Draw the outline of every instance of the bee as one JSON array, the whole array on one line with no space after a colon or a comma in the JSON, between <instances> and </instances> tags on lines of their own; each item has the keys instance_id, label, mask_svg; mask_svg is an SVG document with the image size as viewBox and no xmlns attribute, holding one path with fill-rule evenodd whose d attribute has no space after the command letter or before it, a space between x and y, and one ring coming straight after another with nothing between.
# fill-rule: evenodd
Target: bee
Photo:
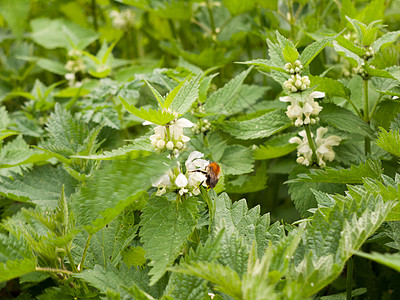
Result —
<instances>
[{"instance_id":1,"label":"bee","mask_svg":"<svg viewBox=\"0 0 400 300\"><path fill-rule=\"evenodd\" d=\"M206 182L208 188L214 188L217 184L220 176L221 170L220 166L217 163L213 162L212 162L205 168Z\"/></svg>"}]
</instances>

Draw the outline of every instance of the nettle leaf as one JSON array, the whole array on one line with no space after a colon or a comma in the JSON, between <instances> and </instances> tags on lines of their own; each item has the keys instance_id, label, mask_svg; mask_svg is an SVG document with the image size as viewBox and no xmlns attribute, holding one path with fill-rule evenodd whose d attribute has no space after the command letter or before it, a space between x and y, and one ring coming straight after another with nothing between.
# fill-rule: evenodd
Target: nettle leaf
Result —
<instances>
[{"instance_id":1,"label":"nettle leaf","mask_svg":"<svg viewBox=\"0 0 400 300\"><path fill-rule=\"evenodd\" d=\"M145 255L145 251L143 247L137 246L138 247L129 246L128 248L124 249L121 253L122 258L123 262L129 267L133 266L138 267L142 267L145 265L146 261Z\"/></svg>"},{"instance_id":2,"label":"nettle leaf","mask_svg":"<svg viewBox=\"0 0 400 300\"><path fill-rule=\"evenodd\" d=\"M344 108L340 107L336 105L327 103L323 105L323 109L319 115L321 122L324 122L340 130L347 131L345 132L355 133L370 137L372 139L376 138L374 132L369 126L369 125L352 112Z\"/></svg>"},{"instance_id":3,"label":"nettle leaf","mask_svg":"<svg viewBox=\"0 0 400 300\"><path fill-rule=\"evenodd\" d=\"M336 40L339 45L340 45L351 52L352 53L356 54L358 57L362 57L366 52L366 49L362 47L357 46L355 43L347 39L340 35L341 36L337 36Z\"/></svg>"},{"instance_id":4,"label":"nettle leaf","mask_svg":"<svg viewBox=\"0 0 400 300\"><path fill-rule=\"evenodd\" d=\"M263 59L255 59L253 60L244 62L240 62L241 64L245 64L257 66L262 70L268 71L273 70L275 70L281 72L286 72L283 68L283 67L276 64L273 60Z\"/></svg>"},{"instance_id":5,"label":"nettle leaf","mask_svg":"<svg viewBox=\"0 0 400 300\"><path fill-rule=\"evenodd\" d=\"M387 130L389 129L391 124L398 114L400 110L400 103L399 101L387 100L383 100L374 114L374 120L381 126Z\"/></svg>"},{"instance_id":6,"label":"nettle leaf","mask_svg":"<svg viewBox=\"0 0 400 300\"><path fill-rule=\"evenodd\" d=\"M36 265L36 258L34 257L32 252L26 244L23 239L19 239L12 234L8 235L0 232L0 282L6 281L35 271Z\"/></svg>"},{"instance_id":7,"label":"nettle leaf","mask_svg":"<svg viewBox=\"0 0 400 300\"><path fill-rule=\"evenodd\" d=\"M291 46L287 44L284 48L283 51L283 56L286 62L293 63L298 59L299 55L299 54L296 48Z\"/></svg>"},{"instance_id":8,"label":"nettle leaf","mask_svg":"<svg viewBox=\"0 0 400 300\"><path fill-rule=\"evenodd\" d=\"M74 156L72 157L80 158L98 160L119 160L134 159L141 155L145 153L149 154L154 151L154 147L152 146L148 137L139 138L134 140L129 144L110 151L105 151L101 154L84 156Z\"/></svg>"},{"instance_id":9,"label":"nettle leaf","mask_svg":"<svg viewBox=\"0 0 400 300\"><path fill-rule=\"evenodd\" d=\"M86 185L82 186L78 194L71 198L71 205L79 225L84 226L89 233L93 234L102 228L113 219L126 207L135 201L151 184L154 179L160 176L168 169L171 162L168 159L158 155L153 155L148 157L127 161L113 161L107 164L105 168L95 171L94 176L87 180Z\"/></svg>"},{"instance_id":10,"label":"nettle leaf","mask_svg":"<svg viewBox=\"0 0 400 300\"><path fill-rule=\"evenodd\" d=\"M93 268L96 264L105 267L109 264L116 266L119 265L122 259L122 252L130 243L135 238L138 225L134 225L134 217L132 212L125 215L120 215L91 237L89 247L87 250L87 255L84 264L85 268ZM71 251L78 261L82 258L83 252L88 239L88 235L82 231L78 236L75 237Z\"/></svg>"},{"instance_id":11,"label":"nettle leaf","mask_svg":"<svg viewBox=\"0 0 400 300\"><path fill-rule=\"evenodd\" d=\"M228 133L236 138L245 140L250 139L255 139L268 137L287 128L291 126L290 120L285 114L282 110L277 109L271 112L268 112L261 116L256 118L244 121L238 122L239 121L231 122L229 121L217 126L222 130Z\"/></svg>"},{"instance_id":12,"label":"nettle leaf","mask_svg":"<svg viewBox=\"0 0 400 300\"><path fill-rule=\"evenodd\" d=\"M317 76L309 75L309 78L311 82L311 86L315 87L316 90L323 92L327 95L332 96L336 96L348 99L350 98L351 90L342 83L336 80L330 78Z\"/></svg>"},{"instance_id":13,"label":"nettle leaf","mask_svg":"<svg viewBox=\"0 0 400 300\"><path fill-rule=\"evenodd\" d=\"M169 295L175 299L207 299L208 295L207 281L198 277L180 273L173 272L170 277L166 290ZM218 255L221 238L224 231L222 229L219 234L214 238L210 235L204 245L200 243L194 252L192 248L186 257L181 260L181 263L187 263L203 261L206 262L212 261L216 259ZM174 271L174 267L168 269Z\"/></svg>"},{"instance_id":14,"label":"nettle leaf","mask_svg":"<svg viewBox=\"0 0 400 300\"><path fill-rule=\"evenodd\" d=\"M124 106L126 110L127 110L132 114L142 119L158 125L162 125L163 126L175 119L176 117L174 114L163 110L157 110L149 109L147 110L142 107L139 109L134 106L135 105L130 104L120 96L120 100Z\"/></svg>"},{"instance_id":15,"label":"nettle leaf","mask_svg":"<svg viewBox=\"0 0 400 300\"><path fill-rule=\"evenodd\" d=\"M317 202L313 190L317 190L322 192L331 193L339 193L345 190L345 185L343 184L326 183L318 182L295 182L292 180L296 179L299 174L307 174L310 172L309 169L303 166L298 166L289 174L289 180L288 184L289 188L289 192L297 210L304 216L308 215L308 211L309 209L317 207Z\"/></svg>"},{"instance_id":16,"label":"nettle leaf","mask_svg":"<svg viewBox=\"0 0 400 300\"><path fill-rule=\"evenodd\" d=\"M350 63L351 64L357 66L362 64L364 62L363 61L360 56L353 52L354 51L349 50L345 47L341 45L336 41L333 41L334 50L339 54L346 58ZM350 41L349 43L352 45L353 45Z\"/></svg>"},{"instance_id":17,"label":"nettle leaf","mask_svg":"<svg viewBox=\"0 0 400 300\"><path fill-rule=\"evenodd\" d=\"M165 272L167 267L172 265L175 259L181 251L189 236L195 227L199 217L198 212L198 201L196 197L191 197L182 201L182 203L171 202L166 197L156 197L150 199L144 208L140 224L141 228L140 234L146 254L146 258L151 259L153 267L150 272L151 277L151 284L155 283L162 277Z\"/></svg>"},{"instance_id":18,"label":"nettle leaf","mask_svg":"<svg viewBox=\"0 0 400 300\"><path fill-rule=\"evenodd\" d=\"M398 38L400 34L400 29L399 31L389 32L385 34L373 42L371 46L374 51L377 52L381 49L381 47L385 45L390 43L394 43Z\"/></svg>"},{"instance_id":19,"label":"nettle leaf","mask_svg":"<svg viewBox=\"0 0 400 300\"><path fill-rule=\"evenodd\" d=\"M392 154L396 156L400 157L400 131L398 130L394 130L386 131L384 128L380 127L380 130L376 144L383 149Z\"/></svg>"},{"instance_id":20,"label":"nettle leaf","mask_svg":"<svg viewBox=\"0 0 400 300\"><path fill-rule=\"evenodd\" d=\"M182 85L178 85L179 89L175 94L175 89L168 95L164 104L165 108L170 108L174 112L178 112L181 116L188 111L191 107L194 102L198 99L199 95L200 80L203 73L199 73L196 77L189 81L185 80ZM174 96L170 106L167 105L170 100L169 95Z\"/></svg>"},{"instance_id":21,"label":"nettle leaf","mask_svg":"<svg viewBox=\"0 0 400 300\"><path fill-rule=\"evenodd\" d=\"M345 196L337 195L333 196L336 203L332 208L322 207L317 209L305 234L302 253L305 253L304 259L296 265L293 280L297 282L302 286L301 293L304 298L310 297L334 280L342 271L347 260L353 255L354 251L358 250L371 234L377 230L393 207L394 203L390 202L384 203L381 197L375 197L359 188L355 187Z\"/></svg>"},{"instance_id":22,"label":"nettle leaf","mask_svg":"<svg viewBox=\"0 0 400 300\"><path fill-rule=\"evenodd\" d=\"M307 46L303 51L300 57L300 61L301 61L304 67L307 67L312 61L324 48L327 45L336 39L340 34L339 32L339 34L326 37Z\"/></svg>"},{"instance_id":23,"label":"nettle leaf","mask_svg":"<svg viewBox=\"0 0 400 300\"><path fill-rule=\"evenodd\" d=\"M379 92L387 95L396 96L400 97L400 92L399 81L395 79L391 78L377 77L373 77L371 80L371 88Z\"/></svg>"},{"instance_id":24,"label":"nettle leaf","mask_svg":"<svg viewBox=\"0 0 400 300\"><path fill-rule=\"evenodd\" d=\"M222 114L227 115L231 114L230 109L236 101L242 86L244 80L252 69L251 67L241 73L231 80L221 88L212 94L206 101L204 106L206 113L217 114Z\"/></svg>"},{"instance_id":25,"label":"nettle leaf","mask_svg":"<svg viewBox=\"0 0 400 300\"><path fill-rule=\"evenodd\" d=\"M54 209L57 205L61 190L63 185L65 194L68 196L75 192L75 188L78 182L72 177L60 166L56 168L49 165L35 167L31 172L26 172L22 175L18 175L14 174L12 179L4 177L0 177L0 194L4 196L17 201L33 203L43 208L47 208Z\"/></svg>"},{"instance_id":26,"label":"nettle leaf","mask_svg":"<svg viewBox=\"0 0 400 300\"><path fill-rule=\"evenodd\" d=\"M235 180L230 180L226 183L225 190L228 193L250 193L260 191L267 187L267 178L268 180L267 171L267 165L264 161L260 167L256 169L256 173L253 175L241 175L237 176Z\"/></svg>"},{"instance_id":27,"label":"nettle leaf","mask_svg":"<svg viewBox=\"0 0 400 300\"><path fill-rule=\"evenodd\" d=\"M387 266L399 272L400 272L400 254L398 253L386 253L382 254L377 252L367 253L356 251L355 254L362 257L372 260L379 263Z\"/></svg>"},{"instance_id":28,"label":"nettle leaf","mask_svg":"<svg viewBox=\"0 0 400 300\"><path fill-rule=\"evenodd\" d=\"M263 144L258 146L253 153L255 160L265 160L284 156L292 152L296 149L297 145L289 143L289 139L294 135L291 133L287 133L275 137Z\"/></svg>"},{"instance_id":29,"label":"nettle leaf","mask_svg":"<svg viewBox=\"0 0 400 300\"><path fill-rule=\"evenodd\" d=\"M122 263L120 268L117 268L110 264L105 268L99 265L94 266L93 270L87 269L80 273L75 273L73 276L84 280L93 286L97 288L103 293L110 291L116 293L117 293L120 286L134 286L139 289L158 298L162 295L159 291L160 287L159 286L149 287L148 282L149 278L147 274L148 270L134 267L129 268L124 264ZM164 288L165 286L165 282L160 282Z\"/></svg>"},{"instance_id":30,"label":"nettle leaf","mask_svg":"<svg viewBox=\"0 0 400 300\"><path fill-rule=\"evenodd\" d=\"M234 175L245 174L253 171L254 158L253 157L252 151L250 148L239 145L231 145L226 147L220 160L220 163L222 167L222 172L226 175L231 174L229 175Z\"/></svg>"},{"instance_id":31,"label":"nettle leaf","mask_svg":"<svg viewBox=\"0 0 400 300\"><path fill-rule=\"evenodd\" d=\"M363 183L363 178L367 177L376 179L380 177L383 171L381 164L379 160L372 160L368 159L365 164L360 164L359 166L351 165L350 169L341 169L327 168L324 170L310 170L310 172L306 174L299 174L297 179L291 180L286 183L297 182L309 182L332 183L355 184L359 184Z\"/></svg>"}]
</instances>

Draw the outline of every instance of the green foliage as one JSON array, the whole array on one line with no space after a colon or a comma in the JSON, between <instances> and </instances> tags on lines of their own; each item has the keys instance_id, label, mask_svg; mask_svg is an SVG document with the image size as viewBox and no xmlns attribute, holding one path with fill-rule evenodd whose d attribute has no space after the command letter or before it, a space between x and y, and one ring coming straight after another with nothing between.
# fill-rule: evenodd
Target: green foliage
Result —
<instances>
[{"instance_id":1,"label":"green foliage","mask_svg":"<svg viewBox=\"0 0 400 300\"><path fill-rule=\"evenodd\" d=\"M397 19L398 1L276 1L205 1L134 0L115 1L1 0L0 8L0 295L25 299L235 299L344 299L350 296L377 299L400 295L398 252L400 248L400 167L398 163L400 143L400 58Z\"/></svg>"}]
</instances>

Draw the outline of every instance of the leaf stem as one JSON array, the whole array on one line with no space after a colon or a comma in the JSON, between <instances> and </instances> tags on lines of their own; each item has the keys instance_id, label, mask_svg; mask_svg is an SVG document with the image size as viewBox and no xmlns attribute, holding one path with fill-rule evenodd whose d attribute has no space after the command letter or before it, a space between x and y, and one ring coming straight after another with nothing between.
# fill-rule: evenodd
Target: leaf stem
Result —
<instances>
[{"instance_id":1,"label":"leaf stem","mask_svg":"<svg viewBox=\"0 0 400 300\"><path fill-rule=\"evenodd\" d=\"M372 119L376 109L380 101L384 95L384 94L381 93L378 98L369 116L369 120L371 120Z\"/></svg>"},{"instance_id":2,"label":"leaf stem","mask_svg":"<svg viewBox=\"0 0 400 300\"><path fill-rule=\"evenodd\" d=\"M356 112L358 116L362 119L364 119L364 117L360 111L353 102L350 98L346 98L346 99L350 104Z\"/></svg>"},{"instance_id":3,"label":"leaf stem","mask_svg":"<svg viewBox=\"0 0 400 300\"><path fill-rule=\"evenodd\" d=\"M61 273L70 275L74 273L73 272L66 270L60 269L48 268L40 267L36 267L35 270L39 272L50 272Z\"/></svg>"},{"instance_id":4,"label":"leaf stem","mask_svg":"<svg viewBox=\"0 0 400 300\"><path fill-rule=\"evenodd\" d=\"M351 300L352 298L352 291L353 277L353 273L354 263L352 258L350 257L348 261L347 262L347 270L346 289L346 300Z\"/></svg>"},{"instance_id":5,"label":"leaf stem","mask_svg":"<svg viewBox=\"0 0 400 300\"><path fill-rule=\"evenodd\" d=\"M66 253L72 269L74 273L79 273L78 269L77 269L71 253L68 247L69 246L65 246Z\"/></svg>"},{"instance_id":6,"label":"leaf stem","mask_svg":"<svg viewBox=\"0 0 400 300\"><path fill-rule=\"evenodd\" d=\"M369 116L369 108L368 89L368 80L363 80L363 84L364 100L364 121L368 123L368 125L370 121ZM364 140L365 146L365 154L367 154L371 152L371 146L370 142L371 142L369 137L365 136Z\"/></svg>"},{"instance_id":7,"label":"leaf stem","mask_svg":"<svg viewBox=\"0 0 400 300\"><path fill-rule=\"evenodd\" d=\"M313 153L313 161L316 155L316 147L314 141L312 137L310 128L309 124L304 124L304 127L306 132L308 143Z\"/></svg>"},{"instance_id":8,"label":"leaf stem","mask_svg":"<svg viewBox=\"0 0 400 300\"><path fill-rule=\"evenodd\" d=\"M81 261L79 265L79 271L83 271L84 267L84 263L88 249L92 236L91 234L90 234L85 245L85 247L83 252Z\"/></svg>"}]
</instances>

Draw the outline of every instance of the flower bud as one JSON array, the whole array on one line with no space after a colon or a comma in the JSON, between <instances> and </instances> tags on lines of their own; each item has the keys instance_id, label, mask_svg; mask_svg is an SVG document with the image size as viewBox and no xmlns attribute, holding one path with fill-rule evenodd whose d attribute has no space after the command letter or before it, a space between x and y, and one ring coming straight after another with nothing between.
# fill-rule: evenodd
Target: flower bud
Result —
<instances>
[{"instance_id":1,"label":"flower bud","mask_svg":"<svg viewBox=\"0 0 400 300\"><path fill-rule=\"evenodd\" d=\"M166 148L169 150L173 150L174 146L173 142L172 141L168 141L166 145Z\"/></svg>"}]
</instances>

